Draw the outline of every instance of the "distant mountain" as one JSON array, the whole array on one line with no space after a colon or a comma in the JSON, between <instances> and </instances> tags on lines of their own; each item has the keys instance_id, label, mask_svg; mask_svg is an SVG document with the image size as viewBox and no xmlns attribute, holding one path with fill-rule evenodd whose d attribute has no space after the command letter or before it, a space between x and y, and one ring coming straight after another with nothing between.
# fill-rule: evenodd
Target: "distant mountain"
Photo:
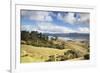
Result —
<instances>
[{"instance_id":1,"label":"distant mountain","mask_svg":"<svg viewBox=\"0 0 100 73\"><path fill-rule=\"evenodd\" d=\"M55 36L60 37L80 37L78 36L84 37L88 37L90 35L87 33L54 33L56 34L52 33L44 33L44 35L52 36L57 37Z\"/></svg>"},{"instance_id":2,"label":"distant mountain","mask_svg":"<svg viewBox=\"0 0 100 73\"><path fill-rule=\"evenodd\" d=\"M56 37L61 37L68 38L66 37L73 39L85 39L89 40L89 34L87 33L44 33L44 35Z\"/></svg>"}]
</instances>

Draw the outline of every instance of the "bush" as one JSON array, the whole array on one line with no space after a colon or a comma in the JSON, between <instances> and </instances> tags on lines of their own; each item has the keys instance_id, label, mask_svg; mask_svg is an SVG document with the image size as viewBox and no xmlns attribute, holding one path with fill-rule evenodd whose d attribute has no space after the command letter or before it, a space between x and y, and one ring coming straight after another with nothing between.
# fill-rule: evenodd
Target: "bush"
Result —
<instances>
[{"instance_id":1,"label":"bush","mask_svg":"<svg viewBox=\"0 0 100 73\"><path fill-rule=\"evenodd\" d=\"M55 61L55 56L54 55L50 55L48 60L46 60L46 62L53 61Z\"/></svg>"},{"instance_id":2,"label":"bush","mask_svg":"<svg viewBox=\"0 0 100 73\"><path fill-rule=\"evenodd\" d=\"M56 61L64 61L65 60L64 55L59 55L56 57Z\"/></svg>"},{"instance_id":3,"label":"bush","mask_svg":"<svg viewBox=\"0 0 100 73\"><path fill-rule=\"evenodd\" d=\"M73 59L78 57L77 53L76 52L72 50L67 50L69 51L64 52L64 56L66 60L69 59Z\"/></svg>"},{"instance_id":4,"label":"bush","mask_svg":"<svg viewBox=\"0 0 100 73\"><path fill-rule=\"evenodd\" d=\"M53 61L64 61L65 60L64 55L50 55L48 60L46 60L46 62Z\"/></svg>"},{"instance_id":5,"label":"bush","mask_svg":"<svg viewBox=\"0 0 100 73\"><path fill-rule=\"evenodd\" d=\"M84 55L84 59L86 60L90 59L90 55L89 54L85 54L87 55Z\"/></svg>"}]
</instances>

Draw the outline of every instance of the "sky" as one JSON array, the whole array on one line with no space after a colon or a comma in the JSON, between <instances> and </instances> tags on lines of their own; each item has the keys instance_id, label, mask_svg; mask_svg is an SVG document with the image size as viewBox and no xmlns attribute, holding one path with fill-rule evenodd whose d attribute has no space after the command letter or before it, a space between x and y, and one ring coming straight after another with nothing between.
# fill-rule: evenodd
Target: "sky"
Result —
<instances>
[{"instance_id":1,"label":"sky","mask_svg":"<svg viewBox=\"0 0 100 73\"><path fill-rule=\"evenodd\" d=\"M89 29L90 23L89 25L90 18L90 14L85 12L86 13L82 12L69 12L53 11L45 11L29 10L21 10L20 15L21 21L20 19L21 27L21 31L23 31L23 30L31 32L32 31L37 31L43 33L89 33Z\"/></svg>"}]
</instances>

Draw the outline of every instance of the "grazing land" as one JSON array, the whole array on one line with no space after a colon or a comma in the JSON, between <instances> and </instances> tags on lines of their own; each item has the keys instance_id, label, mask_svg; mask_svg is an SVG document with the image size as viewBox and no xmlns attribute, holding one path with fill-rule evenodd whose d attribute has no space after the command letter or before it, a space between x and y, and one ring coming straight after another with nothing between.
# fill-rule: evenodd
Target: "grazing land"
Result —
<instances>
[{"instance_id":1,"label":"grazing land","mask_svg":"<svg viewBox=\"0 0 100 73\"><path fill-rule=\"evenodd\" d=\"M25 63L40 62L48 62L57 61L61 61L74 60L72 61L81 60L88 60L89 58L89 53L88 49L90 48L86 48L85 43L80 42L78 41L79 42L73 41L68 41L64 42L64 43L63 47L65 48L61 49L54 48L50 47L52 48L48 47L42 47L30 45L23 43L25 44L21 44L21 58L20 56L21 60L21 63ZM53 41L54 43L59 44L61 44L57 41Z\"/></svg>"}]
</instances>

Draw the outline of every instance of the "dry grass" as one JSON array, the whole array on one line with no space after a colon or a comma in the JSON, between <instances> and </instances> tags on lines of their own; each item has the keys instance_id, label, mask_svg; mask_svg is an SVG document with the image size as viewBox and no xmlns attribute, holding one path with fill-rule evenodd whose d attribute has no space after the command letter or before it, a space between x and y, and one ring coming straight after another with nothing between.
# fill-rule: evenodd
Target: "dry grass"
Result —
<instances>
[{"instance_id":1,"label":"dry grass","mask_svg":"<svg viewBox=\"0 0 100 73\"><path fill-rule=\"evenodd\" d=\"M72 49L73 50L79 52L79 54L82 56L80 58L74 59L72 60L79 60L83 59L83 56L88 53L87 50L88 49L83 47L80 45L84 45L82 43L78 43L78 44L74 42L66 42L65 45L65 49L61 50L53 48L41 47L37 47L29 45L27 45L23 44L23 46L21 43L21 63L26 63L39 62L44 62L49 59L49 56L54 55L63 55L64 53L65 52Z\"/></svg>"},{"instance_id":2,"label":"dry grass","mask_svg":"<svg viewBox=\"0 0 100 73\"><path fill-rule=\"evenodd\" d=\"M21 45L21 62L39 62L40 60L40 62L44 61L48 59L48 56L53 55L57 55L55 54L59 55L63 55L63 54L65 50L62 50L50 48L40 47L36 47L28 45Z\"/></svg>"}]
</instances>

